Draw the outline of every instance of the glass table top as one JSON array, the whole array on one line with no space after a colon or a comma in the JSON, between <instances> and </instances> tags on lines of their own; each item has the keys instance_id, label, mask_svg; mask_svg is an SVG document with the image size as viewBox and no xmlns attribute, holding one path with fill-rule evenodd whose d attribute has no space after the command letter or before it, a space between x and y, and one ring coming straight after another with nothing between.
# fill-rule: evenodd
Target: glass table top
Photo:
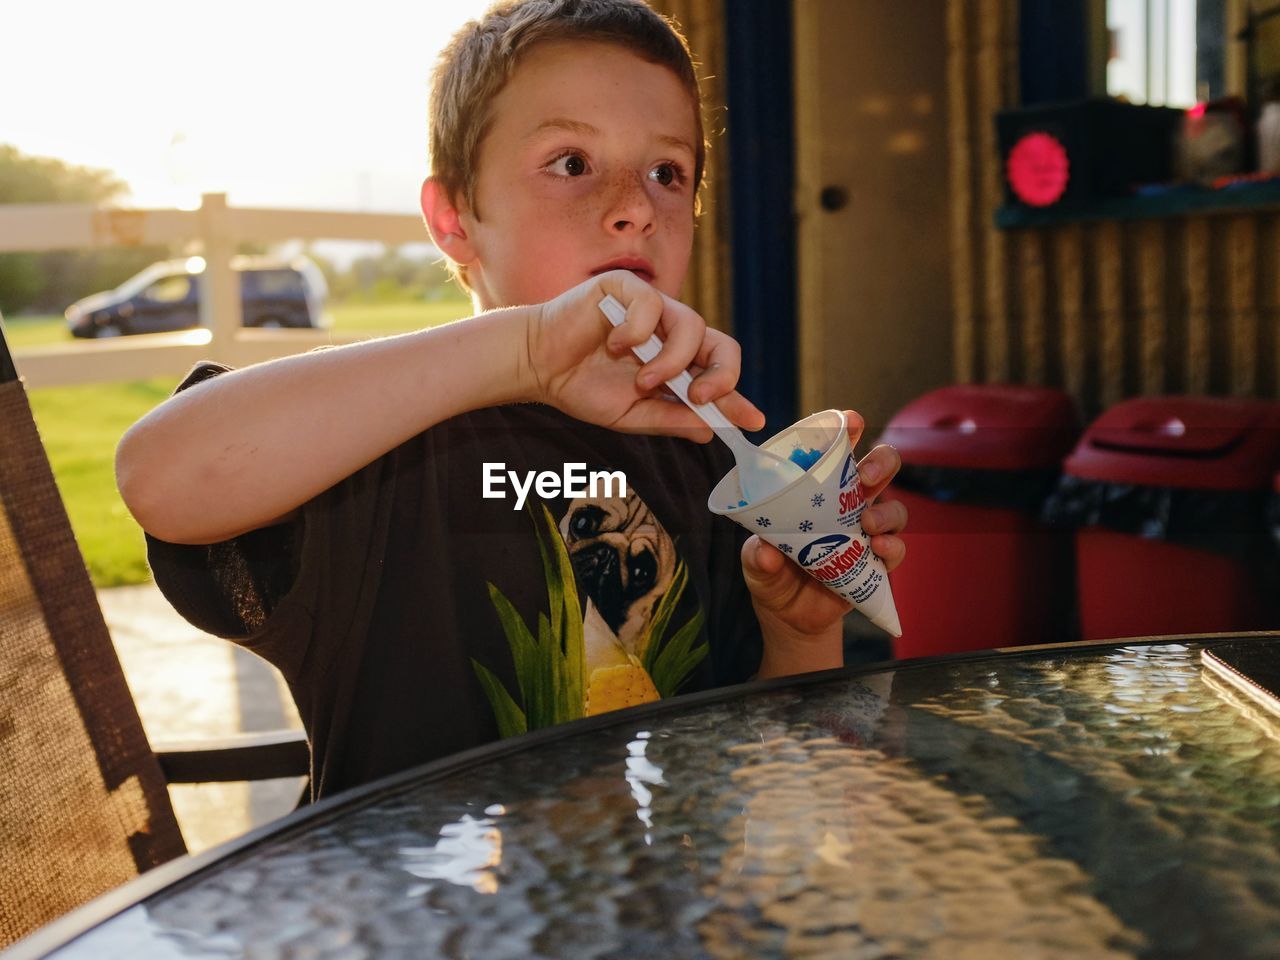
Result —
<instances>
[{"instance_id":1,"label":"glass table top","mask_svg":"<svg viewBox=\"0 0 1280 960\"><path fill-rule=\"evenodd\" d=\"M843 958L1280 957L1280 723L1206 674L1195 643L1063 649L928 662L643 711L456 769L432 773L292 825L123 911L56 952L57 958L158 957L388 957L581 958L830 956Z\"/></svg>"}]
</instances>

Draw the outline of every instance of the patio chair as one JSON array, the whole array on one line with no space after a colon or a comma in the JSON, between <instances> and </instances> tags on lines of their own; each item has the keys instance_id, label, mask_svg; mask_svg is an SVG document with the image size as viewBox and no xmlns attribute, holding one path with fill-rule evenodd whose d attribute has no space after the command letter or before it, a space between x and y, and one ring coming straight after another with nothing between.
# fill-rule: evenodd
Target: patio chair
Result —
<instances>
[{"instance_id":1,"label":"patio chair","mask_svg":"<svg viewBox=\"0 0 1280 960\"><path fill-rule=\"evenodd\" d=\"M145 734L62 503L0 323L0 948L94 897L187 851L166 790L167 783L266 779L308 775L309 750L301 732L248 736L154 751Z\"/></svg>"}]
</instances>

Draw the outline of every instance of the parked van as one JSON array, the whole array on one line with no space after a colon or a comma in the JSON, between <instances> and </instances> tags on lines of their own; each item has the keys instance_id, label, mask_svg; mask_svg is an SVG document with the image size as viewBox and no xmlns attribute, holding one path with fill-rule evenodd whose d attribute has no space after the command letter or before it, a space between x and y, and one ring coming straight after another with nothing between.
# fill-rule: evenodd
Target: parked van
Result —
<instances>
[{"instance_id":1,"label":"parked van","mask_svg":"<svg viewBox=\"0 0 1280 960\"><path fill-rule=\"evenodd\" d=\"M94 294L68 306L65 315L70 332L77 337L104 337L179 330L199 326L199 290L205 268L203 257L154 263L112 291ZM294 328L327 326L323 310L327 289L321 270L307 257L297 257L285 262L275 258L236 256L230 266L240 274L244 326L262 328Z\"/></svg>"}]
</instances>

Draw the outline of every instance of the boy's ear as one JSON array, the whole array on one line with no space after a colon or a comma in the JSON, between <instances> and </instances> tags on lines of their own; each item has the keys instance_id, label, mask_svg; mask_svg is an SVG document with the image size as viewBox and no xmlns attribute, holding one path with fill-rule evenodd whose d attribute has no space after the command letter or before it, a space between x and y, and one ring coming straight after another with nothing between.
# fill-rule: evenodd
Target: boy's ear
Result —
<instances>
[{"instance_id":1,"label":"boy's ear","mask_svg":"<svg viewBox=\"0 0 1280 960\"><path fill-rule=\"evenodd\" d=\"M457 264L464 266L475 260L475 251L462 224L459 211L438 180L432 176L423 181L420 200L423 214L429 232L437 248Z\"/></svg>"}]
</instances>

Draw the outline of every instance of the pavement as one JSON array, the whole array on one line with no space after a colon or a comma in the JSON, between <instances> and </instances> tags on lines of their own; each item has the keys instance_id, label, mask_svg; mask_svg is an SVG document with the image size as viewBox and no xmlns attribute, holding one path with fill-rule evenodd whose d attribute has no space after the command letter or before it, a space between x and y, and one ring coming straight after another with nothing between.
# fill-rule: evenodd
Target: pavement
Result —
<instances>
[{"instance_id":1,"label":"pavement","mask_svg":"<svg viewBox=\"0 0 1280 960\"><path fill-rule=\"evenodd\" d=\"M153 746L165 741L202 739L239 733L301 728L301 722L282 678L271 665L241 647L193 628L174 611L153 584L99 590L98 597L145 730ZM194 854L291 812L302 792L303 778L252 783L175 785L168 788L188 849Z\"/></svg>"}]
</instances>

